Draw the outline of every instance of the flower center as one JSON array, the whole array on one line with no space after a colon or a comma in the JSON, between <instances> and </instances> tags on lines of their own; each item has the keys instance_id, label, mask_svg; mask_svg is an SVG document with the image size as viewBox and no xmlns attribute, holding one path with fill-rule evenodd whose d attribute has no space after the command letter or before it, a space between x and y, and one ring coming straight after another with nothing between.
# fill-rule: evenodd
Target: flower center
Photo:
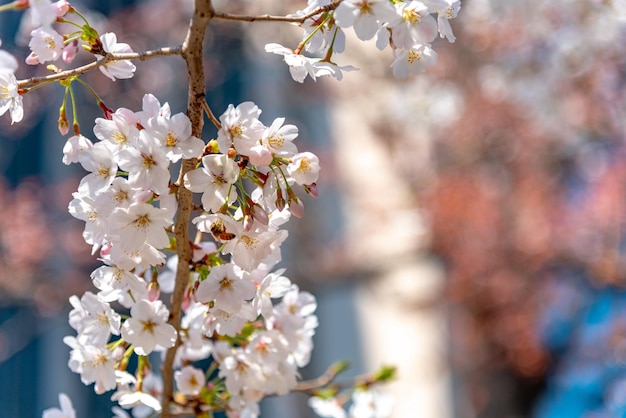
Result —
<instances>
[{"instance_id":1,"label":"flower center","mask_svg":"<svg viewBox=\"0 0 626 418\"><path fill-rule=\"evenodd\" d=\"M143 164L145 167L149 169L156 165L156 162L151 155L147 155L142 153L143 160Z\"/></svg>"},{"instance_id":2,"label":"flower center","mask_svg":"<svg viewBox=\"0 0 626 418\"><path fill-rule=\"evenodd\" d=\"M231 280L227 277L225 277L220 280L220 291L230 290L233 288L232 284L232 280Z\"/></svg>"},{"instance_id":3,"label":"flower center","mask_svg":"<svg viewBox=\"0 0 626 418\"><path fill-rule=\"evenodd\" d=\"M359 7L361 14L362 15L369 14L373 14L373 10L369 2L370 1L363 1L357 4Z\"/></svg>"},{"instance_id":4,"label":"flower center","mask_svg":"<svg viewBox=\"0 0 626 418\"><path fill-rule=\"evenodd\" d=\"M150 320L146 320L148 321L141 321L143 326L143 331L148 332L152 334L154 334L154 328L157 324L154 322Z\"/></svg>"},{"instance_id":5,"label":"flower center","mask_svg":"<svg viewBox=\"0 0 626 418\"><path fill-rule=\"evenodd\" d=\"M421 20L421 15L414 10L416 9L405 9L403 12L403 19L413 24L418 24Z\"/></svg>"},{"instance_id":6,"label":"flower center","mask_svg":"<svg viewBox=\"0 0 626 418\"><path fill-rule=\"evenodd\" d=\"M239 137L242 135L244 131L242 126L240 125L242 124L237 124L229 129L229 133L232 139L234 139Z\"/></svg>"},{"instance_id":7,"label":"flower center","mask_svg":"<svg viewBox=\"0 0 626 418\"><path fill-rule=\"evenodd\" d=\"M278 134L278 135L268 137L268 141L269 145L274 148L281 148L284 144L285 140L283 135L282 134Z\"/></svg>"},{"instance_id":8,"label":"flower center","mask_svg":"<svg viewBox=\"0 0 626 418\"><path fill-rule=\"evenodd\" d=\"M241 235L240 239L244 244L247 249L251 249L255 248L259 241L258 239L250 237L246 235Z\"/></svg>"},{"instance_id":9,"label":"flower center","mask_svg":"<svg viewBox=\"0 0 626 418\"><path fill-rule=\"evenodd\" d=\"M56 46L56 44L54 40L51 36L48 36L44 38L45 43L47 43L49 49L54 50L55 50Z\"/></svg>"},{"instance_id":10,"label":"flower center","mask_svg":"<svg viewBox=\"0 0 626 418\"><path fill-rule=\"evenodd\" d=\"M142 214L144 215L141 215L132 222L135 224L136 229L144 230L148 229L149 226L151 222L149 216L146 214Z\"/></svg>"},{"instance_id":11,"label":"flower center","mask_svg":"<svg viewBox=\"0 0 626 418\"><path fill-rule=\"evenodd\" d=\"M166 146L169 147L174 147L177 143L177 138L170 132L168 132L166 143Z\"/></svg>"},{"instance_id":12,"label":"flower center","mask_svg":"<svg viewBox=\"0 0 626 418\"><path fill-rule=\"evenodd\" d=\"M421 53L417 51L413 50L411 50L408 52L407 59L410 64L413 64L415 60L420 61L421 61L422 57Z\"/></svg>"},{"instance_id":13,"label":"flower center","mask_svg":"<svg viewBox=\"0 0 626 418\"><path fill-rule=\"evenodd\" d=\"M119 144L123 144L127 142L127 136L122 133L118 131L117 131L113 133L113 141Z\"/></svg>"}]
</instances>

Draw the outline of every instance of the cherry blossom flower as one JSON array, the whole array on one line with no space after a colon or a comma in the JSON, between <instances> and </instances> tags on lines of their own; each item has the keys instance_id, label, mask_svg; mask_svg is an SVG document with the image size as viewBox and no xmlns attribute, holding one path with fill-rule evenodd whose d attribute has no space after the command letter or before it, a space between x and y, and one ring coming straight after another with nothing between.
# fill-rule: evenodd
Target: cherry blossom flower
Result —
<instances>
[{"instance_id":1,"label":"cherry blossom flower","mask_svg":"<svg viewBox=\"0 0 626 418\"><path fill-rule=\"evenodd\" d=\"M59 404L61 408L50 408L43 411L42 418L76 418L76 413L74 409L71 401L69 397L64 393L59 393Z\"/></svg>"},{"instance_id":2,"label":"cherry blossom flower","mask_svg":"<svg viewBox=\"0 0 626 418\"><path fill-rule=\"evenodd\" d=\"M169 192L168 184L170 180L169 161L162 147L158 140L142 130L139 134L139 138L134 147L127 147L119 151L118 161L121 168L129 173L128 179L130 184L135 188L140 189L152 189L156 194L161 194Z\"/></svg>"},{"instance_id":3,"label":"cherry blossom flower","mask_svg":"<svg viewBox=\"0 0 626 418\"><path fill-rule=\"evenodd\" d=\"M135 113L135 115L141 125L145 127L149 125L150 119L155 118L162 117L168 119L171 117L171 111L169 103L165 102L162 106L159 100L152 94L148 94L143 95L142 102L142 110Z\"/></svg>"},{"instance_id":4,"label":"cherry blossom flower","mask_svg":"<svg viewBox=\"0 0 626 418\"><path fill-rule=\"evenodd\" d=\"M126 298L138 300L144 298L146 291L145 281L133 272L115 265L105 265L98 268L91 273L91 278L95 287L100 290L98 297L102 300L107 302L120 301L123 306L130 307L133 303L123 303Z\"/></svg>"},{"instance_id":5,"label":"cherry blossom flower","mask_svg":"<svg viewBox=\"0 0 626 418\"><path fill-rule=\"evenodd\" d=\"M419 44L408 50L400 50L397 54L392 66L394 76L401 78L405 78L411 74L418 74L424 72L428 66L431 66L435 64L437 60L437 53L428 45Z\"/></svg>"},{"instance_id":6,"label":"cherry blossom flower","mask_svg":"<svg viewBox=\"0 0 626 418\"><path fill-rule=\"evenodd\" d=\"M217 212L225 203L232 204L237 199L237 191L232 186L239 177L239 168L236 162L224 154L213 154L202 157L202 167L191 171L185 174L184 179L184 184L186 188L194 192L203 193L201 199L204 210L207 211Z\"/></svg>"},{"instance_id":7,"label":"cherry blossom flower","mask_svg":"<svg viewBox=\"0 0 626 418\"><path fill-rule=\"evenodd\" d=\"M85 222L85 227L82 235L86 243L92 245L92 253L102 246L109 230L106 221L106 216L99 214L99 209L93 196L88 193L88 189L73 193L74 199L69 203L68 208L70 215Z\"/></svg>"},{"instance_id":8,"label":"cherry blossom flower","mask_svg":"<svg viewBox=\"0 0 626 418\"><path fill-rule=\"evenodd\" d=\"M182 113L174 114L171 118L160 116L154 117L149 120L146 128L149 134L160 142L166 153L167 158L172 162L178 161L182 158L194 158L200 155L204 146L204 141L191 135L191 123L188 117Z\"/></svg>"},{"instance_id":9,"label":"cherry blossom flower","mask_svg":"<svg viewBox=\"0 0 626 418\"><path fill-rule=\"evenodd\" d=\"M270 150L273 155L280 157L290 157L299 151L293 141L298 135L298 128L293 124L284 125L285 118L276 118L269 127L265 128L263 135L260 142Z\"/></svg>"},{"instance_id":10,"label":"cherry blossom flower","mask_svg":"<svg viewBox=\"0 0 626 418\"><path fill-rule=\"evenodd\" d=\"M225 154L232 145L240 154L248 155L250 148L254 146L261 137L265 128L258 118L260 116L261 110L251 101L240 103L236 108L231 103L225 112L220 116L221 128L218 132L218 142L220 150Z\"/></svg>"},{"instance_id":11,"label":"cherry blossom flower","mask_svg":"<svg viewBox=\"0 0 626 418\"><path fill-rule=\"evenodd\" d=\"M266 231L253 231L245 232L241 229L232 240L231 238L222 251L225 254L231 254L233 263L246 270L250 271L255 269L276 251L280 251L279 245L287 238L287 231L268 230Z\"/></svg>"},{"instance_id":12,"label":"cherry blossom flower","mask_svg":"<svg viewBox=\"0 0 626 418\"><path fill-rule=\"evenodd\" d=\"M442 38L447 38L452 43L456 41L449 20L457 17L457 15L461 7L461 3L460 0L427 0L430 10L436 10L437 16L438 32Z\"/></svg>"},{"instance_id":13,"label":"cherry blossom flower","mask_svg":"<svg viewBox=\"0 0 626 418\"><path fill-rule=\"evenodd\" d=\"M92 193L96 193L108 187L116 176L118 167L110 147L106 142L99 142L91 147L88 147L78 154L78 160L83 168L90 173L82 179L79 185L79 190L88 190Z\"/></svg>"},{"instance_id":14,"label":"cherry blossom flower","mask_svg":"<svg viewBox=\"0 0 626 418\"><path fill-rule=\"evenodd\" d=\"M169 227L173 222L165 210L157 208L148 203L133 203L127 208L118 208L114 210L110 218L111 226L112 230L119 236L120 242L122 247L129 250L138 249L144 242L157 248L165 248L169 243L169 238L164 228Z\"/></svg>"},{"instance_id":15,"label":"cherry blossom flower","mask_svg":"<svg viewBox=\"0 0 626 418\"><path fill-rule=\"evenodd\" d=\"M352 71L358 68L350 66L339 67L335 64L323 61L319 58L315 58L307 57L301 54L297 54L292 50L276 43L270 43L265 46L266 52L282 55L285 62L289 67L290 74L295 82L303 83L308 75L315 81L317 77L327 76L330 75L335 77L340 80L343 77L341 71Z\"/></svg>"},{"instance_id":16,"label":"cherry blossom flower","mask_svg":"<svg viewBox=\"0 0 626 418\"><path fill-rule=\"evenodd\" d=\"M102 73L113 81L117 79L127 79L132 78L136 69L135 65L129 60L119 60L121 61L110 62L99 67ZM110 32L101 35L100 39L102 43L104 51L108 53L132 53L133 51L129 45L125 43L118 43L117 38L115 33ZM101 61L104 57L100 55L96 55L97 59Z\"/></svg>"},{"instance_id":17,"label":"cherry blossom flower","mask_svg":"<svg viewBox=\"0 0 626 418\"><path fill-rule=\"evenodd\" d=\"M109 258L107 260L112 263L123 269L130 270L137 268L146 269L150 267L164 263L166 258L164 254L155 248L155 247L144 242L137 248L128 248L118 240L111 242ZM129 229L127 233L132 234L132 229Z\"/></svg>"},{"instance_id":18,"label":"cherry blossom flower","mask_svg":"<svg viewBox=\"0 0 626 418\"><path fill-rule=\"evenodd\" d=\"M116 392L111 397L112 400L117 401L120 406L124 408L141 407L147 407L159 413L162 409L160 401L147 391L151 377L155 375L151 373L144 378L143 387L143 391L137 389L137 380L134 376L127 372L120 371L116 371L116 378L118 387Z\"/></svg>"},{"instance_id":19,"label":"cherry blossom flower","mask_svg":"<svg viewBox=\"0 0 626 418\"><path fill-rule=\"evenodd\" d=\"M192 366L186 366L183 368L175 372L174 376L178 390L185 395L194 396L198 395L204 386L206 380L203 371Z\"/></svg>"},{"instance_id":20,"label":"cherry blossom flower","mask_svg":"<svg viewBox=\"0 0 626 418\"><path fill-rule=\"evenodd\" d=\"M64 146L63 151L63 157L62 162L67 165L79 162L78 157L81 151L91 149L93 145L92 141L82 135L78 134L79 135L74 135L67 140Z\"/></svg>"},{"instance_id":21,"label":"cherry blossom flower","mask_svg":"<svg viewBox=\"0 0 626 418\"><path fill-rule=\"evenodd\" d=\"M51 28L40 27L32 31L29 46L32 52L32 59L26 63L33 64L42 64L48 61L56 61L62 54L64 45L62 36L53 29Z\"/></svg>"},{"instance_id":22,"label":"cherry blossom flower","mask_svg":"<svg viewBox=\"0 0 626 418\"><path fill-rule=\"evenodd\" d=\"M386 22L395 18L395 12L391 2L387 0L344 0L339 5L335 11L334 16L337 26L344 28L353 27L358 38L365 41L373 38L380 26L379 22Z\"/></svg>"},{"instance_id":23,"label":"cherry blossom flower","mask_svg":"<svg viewBox=\"0 0 626 418\"><path fill-rule=\"evenodd\" d=\"M308 152L304 152L296 155L292 158L292 162L286 167L289 174L295 181L298 185L308 185L317 182L319 175L320 167L318 158L315 154Z\"/></svg>"},{"instance_id":24,"label":"cherry blossom flower","mask_svg":"<svg viewBox=\"0 0 626 418\"><path fill-rule=\"evenodd\" d=\"M205 335L210 337L216 332L220 335L224 335L233 337L240 333L245 325L257 317L256 312L252 306L244 303L239 311L232 313L218 308L209 310L204 319L202 330Z\"/></svg>"},{"instance_id":25,"label":"cherry blossom flower","mask_svg":"<svg viewBox=\"0 0 626 418\"><path fill-rule=\"evenodd\" d=\"M116 152L128 146L134 146L139 136L139 131L136 126L138 121L137 116L129 110L124 108L119 108L111 116L111 120L101 118L97 118L93 130L96 137L101 140L109 142L115 146Z\"/></svg>"},{"instance_id":26,"label":"cherry blossom flower","mask_svg":"<svg viewBox=\"0 0 626 418\"><path fill-rule=\"evenodd\" d=\"M431 11L422 1L409 1L400 3L395 5L398 17L397 19L389 23L389 27L392 29L394 45L399 48L406 49L411 49L413 45L420 43L421 44L433 42L437 35L437 23L434 18L430 15Z\"/></svg>"},{"instance_id":27,"label":"cherry blossom flower","mask_svg":"<svg viewBox=\"0 0 626 418\"><path fill-rule=\"evenodd\" d=\"M195 293L196 298L198 302L205 303L213 301L215 308L223 310L230 313L236 313L240 311L242 304L254 297L256 292L256 288L250 279L248 275L231 263L220 265L212 268L207 278L200 283Z\"/></svg>"},{"instance_id":28,"label":"cherry blossom flower","mask_svg":"<svg viewBox=\"0 0 626 418\"><path fill-rule=\"evenodd\" d=\"M78 339L68 336L63 339L64 343L72 348L68 365L72 371L81 375L81 381L86 385L95 383L94 389L97 394L101 394L105 392L116 388L115 363L120 355L113 352L105 348L82 343Z\"/></svg>"},{"instance_id":29,"label":"cherry blossom flower","mask_svg":"<svg viewBox=\"0 0 626 418\"><path fill-rule=\"evenodd\" d=\"M17 80L13 72L7 71L0 67L0 116L9 111L12 120L12 124L16 122L20 122L23 118L23 103L21 95L18 92ZM5 58L5 57L0 56L0 59Z\"/></svg>"},{"instance_id":30,"label":"cherry blossom flower","mask_svg":"<svg viewBox=\"0 0 626 418\"><path fill-rule=\"evenodd\" d=\"M69 314L69 323L78 333L78 340L98 346L104 346L107 342L111 334L115 335L119 335L119 330L121 318L119 314L112 310L109 304L90 292L86 292L80 300L77 296L70 297L70 302L74 308Z\"/></svg>"},{"instance_id":31,"label":"cherry blossom flower","mask_svg":"<svg viewBox=\"0 0 626 418\"><path fill-rule=\"evenodd\" d=\"M95 203L99 208L102 215L107 216L111 214L115 208L127 208L135 201L134 197L138 192L132 188L128 180L122 177L115 177L109 186L96 196Z\"/></svg>"},{"instance_id":32,"label":"cherry blossom flower","mask_svg":"<svg viewBox=\"0 0 626 418\"><path fill-rule=\"evenodd\" d=\"M131 309L131 317L124 322L121 331L123 339L134 346L135 353L139 355L147 355L158 347L167 348L172 347L176 340L176 330L171 325L167 323L169 312L165 305L159 300L151 302L145 299L140 299Z\"/></svg>"},{"instance_id":33,"label":"cherry blossom flower","mask_svg":"<svg viewBox=\"0 0 626 418\"><path fill-rule=\"evenodd\" d=\"M286 277L281 275L286 270L282 269L267 275L257 284L257 293L252 302L252 304L263 317L268 318L272 315L273 304L270 299L282 297L291 288L291 281ZM265 271L262 267L252 272L252 277L260 273L265 275Z\"/></svg>"}]
</instances>

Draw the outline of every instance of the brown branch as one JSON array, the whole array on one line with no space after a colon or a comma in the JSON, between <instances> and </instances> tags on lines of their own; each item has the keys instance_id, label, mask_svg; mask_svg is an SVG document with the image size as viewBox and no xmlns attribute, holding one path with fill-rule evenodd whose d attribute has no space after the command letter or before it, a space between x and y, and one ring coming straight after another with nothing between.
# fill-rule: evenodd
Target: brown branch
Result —
<instances>
[{"instance_id":1,"label":"brown branch","mask_svg":"<svg viewBox=\"0 0 626 418\"><path fill-rule=\"evenodd\" d=\"M47 76L35 77L18 81L18 87L23 88L29 86L34 86L42 83L63 80L86 73L100 67L113 62L124 60L137 60L144 61L151 58L163 56L182 55L182 46L176 47L165 47L153 50L133 53L127 53L107 54L101 59L73 69L62 71Z\"/></svg>"},{"instance_id":2,"label":"brown branch","mask_svg":"<svg viewBox=\"0 0 626 418\"><path fill-rule=\"evenodd\" d=\"M176 352L181 343L180 333L182 312L182 306L185 290L188 286L190 273L189 267L192 259L192 249L189 243L189 223L193 206L192 192L182 186L184 174L196 167L197 158L183 160L178 177L178 209L175 225L175 234L177 245L178 263L174 290L171 298L169 323L178 331L178 337L174 346L167 351L162 367L163 388L162 401L162 418L171 418L170 407L174 393L173 365ZM194 11L187 34L180 53L186 62L189 79L188 104L187 113L192 125L192 135L200 138L202 134L204 119L202 102L205 96L205 80L203 62L203 44L207 26L214 14L211 0L194 0Z\"/></svg>"},{"instance_id":3,"label":"brown branch","mask_svg":"<svg viewBox=\"0 0 626 418\"><path fill-rule=\"evenodd\" d=\"M221 125L218 119L216 118L211 109L205 99L202 102L203 108L207 115L207 116L213 124L218 130L221 129Z\"/></svg>"},{"instance_id":4,"label":"brown branch","mask_svg":"<svg viewBox=\"0 0 626 418\"><path fill-rule=\"evenodd\" d=\"M327 385L333 381L338 374L345 370L348 366L348 362L337 362L329 367L322 375L316 378L304 381L300 381L294 390L308 393Z\"/></svg>"},{"instance_id":5,"label":"brown branch","mask_svg":"<svg viewBox=\"0 0 626 418\"><path fill-rule=\"evenodd\" d=\"M341 2L337 2L326 6L322 6L302 16L279 16L264 14L266 15L258 15L254 16L250 15L241 15L219 12L214 12L214 18L218 19L234 21L251 22L263 21L270 22L283 22L298 23L302 24L306 20L319 14L334 10Z\"/></svg>"}]
</instances>

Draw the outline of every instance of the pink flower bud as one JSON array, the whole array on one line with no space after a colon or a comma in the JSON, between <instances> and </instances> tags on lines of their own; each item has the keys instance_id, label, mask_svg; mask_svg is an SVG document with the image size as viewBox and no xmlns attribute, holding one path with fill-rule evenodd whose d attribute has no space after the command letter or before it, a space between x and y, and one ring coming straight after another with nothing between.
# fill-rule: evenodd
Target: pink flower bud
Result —
<instances>
[{"instance_id":1,"label":"pink flower bud","mask_svg":"<svg viewBox=\"0 0 626 418\"><path fill-rule=\"evenodd\" d=\"M26 64L31 65L38 65L40 64L40 60L39 62L37 55L31 52L25 60Z\"/></svg>"},{"instance_id":2,"label":"pink flower bud","mask_svg":"<svg viewBox=\"0 0 626 418\"><path fill-rule=\"evenodd\" d=\"M279 196L276 200L275 204L276 204L277 209L280 211L284 210L286 203L285 199L281 196Z\"/></svg>"},{"instance_id":3,"label":"pink flower bud","mask_svg":"<svg viewBox=\"0 0 626 418\"><path fill-rule=\"evenodd\" d=\"M103 244L100 250L100 256L103 257L110 255L110 251L112 246L110 242L107 242Z\"/></svg>"},{"instance_id":4,"label":"pink flower bud","mask_svg":"<svg viewBox=\"0 0 626 418\"><path fill-rule=\"evenodd\" d=\"M254 224L254 218L249 214L245 214L243 220L243 230L244 232L248 232L251 231Z\"/></svg>"},{"instance_id":5,"label":"pink flower bud","mask_svg":"<svg viewBox=\"0 0 626 418\"><path fill-rule=\"evenodd\" d=\"M302 218L304 214L304 205L302 201L299 198L295 197L295 198L290 200L289 203L289 208L291 212L294 216L298 218Z\"/></svg>"},{"instance_id":6,"label":"pink flower bud","mask_svg":"<svg viewBox=\"0 0 626 418\"><path fill-rule=\"evenodd\" d=\"M79 41L75 40L68 44L63 48L62 57L63 61L68 64L71 63L76 56L78 52L78 42Z\"/></svg>"},{"instance_id":7,"label":"pink flower bud","mask_svg":"<svg viewBox=\"0 0 626 418\"><path fill-rule=\"evenodd\" d=\"M99 100L98 105L103 112L104 118L108 120L112 120L112 116L114 112L114 111L107 106L106 105L104 102L100 101Z\"/></svg>"},{"instance_id":8,"label":"pink flower bud","mask_svg":"<svg viewBox=\"0 0 626 418\"><path fill-rule=\"evenodd\" d=\"M134 200L139 203L145 203L149 201L149 200L153 198L153 192L150 190L141 190L136 193L134 197Z\"/></svg>"},{"instance_id":9,"label":"pink flower bud","mask_svg":"<svg viewBox=\"0 0 626 418\"><path fill-rule=\"evenodd\" d=\"M66 0L60 0L52 4L52 7L57 18L64 17L68 12L71 6L69 2Z\"/></svg>"},{"instance_id":10,"label":"pink flower bud","mask_svg":"<svg viewBox=\"0 0 626 418\"><path fill-rule=\"evenodd\" d=\"M188 287L185 291L181 307L182 307L183 311L187 311L189 308L191 304L191 289Z\"/></svg>"},{"instance_id":11,"label":"pink flower bud","mask_svg":"<svg viewBox=\"0 0 626 418\"><path fill-rule=\"evenodd\" d=\"M270 150L266 146L258 145L251 148L250 151L249 156L251 163L258 167L259 166L269 166L273 159L273 156Z\"/></svg>"},{"instance_id":12,"label":"pink flower bud","mask_svg":"<svg viewBox=\"0 0 626 418\"><path fill-rule=\"evenodd\" d=\"M66 135L69 131L69 123L67 119L63 113L59 118L58 121L58 128L61 135Z\"/></svg>"},{"instance_id":13,"label":"pink flower bud","mask_svg":"<svg viewBox=\"0 0 626 418\"><path fill-rule=\"evenodd\" d=\"M261 224L265 226L269 225L269 218L267 214L263 208L260 205L256 204L255 205L251 207L253 218Z\"/></svg>"},{"instance_id":14,"label":"pink flower bud","mask_svg":"<svg viewBox=\"0 0 626 418\"><path fill-rule=\"evenodd\" d=\"M317 185L316 183L312 183L308 185L304 185L304 188L305 192L313 197L317 198L318 196L318 192Z\"/></svg>"},{"instance_id":15,"label":"pink flower bud","mask_svg":"<svg viewBox=\"0 0 626 418\"><path fill-rule=\"evenodd\" d=\"M153 302L159 298L160 294L160 288L158 282L159 281L153 280L148 284L147 294L148 298L151 302Z\"/></svg>"}]
</instances>

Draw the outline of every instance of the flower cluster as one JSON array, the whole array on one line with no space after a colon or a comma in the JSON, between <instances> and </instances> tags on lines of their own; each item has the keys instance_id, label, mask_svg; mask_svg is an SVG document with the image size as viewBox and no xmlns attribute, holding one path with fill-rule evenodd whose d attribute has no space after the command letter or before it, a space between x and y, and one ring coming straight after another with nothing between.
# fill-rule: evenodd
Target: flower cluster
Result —
<instances>
[{"instance_id":1,"label":"flower cluster","mask_svg":"<svg viewBox=\"0 0 626 418\"><path fill-rule=\"evenodd\" d=\"M18 81L15 76L19 61L0 49L0 115L9 112L14 123L23 119L22 94L56 81L66 89L57 124L63 136L70 131L65 106L71 100L74 130L63 149L63 164L80 164L86 172L69 204L69 214L85 222L83 237L103 264L90 274L96 291L70 297L69 323L77 333L63 340L71 348L69 366L88 385L93 383L97 394L113 391L112 399L120 404L113 411L117 417L127 417L131 407L135 416L193 412L199 416L222 410L230 417L257 417L259 401L268 395L285 394L296 388L298 369L309 363L317 321L315 297L301 290L274 267L281 261L281 246L288 234L282 227L292 216L303 217L302 191L316 198L320 164L317 155L297 149L298 128L277 117L267 126L260 121L261 110L252 101L229 106L217 121L204 98L204 72L188 63L190 96L189 113L174 113L151 94L144 95L141 110L110 109L80 76L96 67L111 80L132 78L136 69L129 59L146 59L164 55L202 57L202 42L135 54L128 44L118 42L115 33L99 34L67 0L17 0L1 10L30 8L32 21L27 65L47 64L51 75ZM389 45L394 52L393 72L398 78L422 71L437 60L430 44L438 35L455 41L448 20L455 17L461 5L459 0L402 1L398 0L310 0L306 9L278 20L301 20L306 35L295 51L273 43L266 50L283 56L295 81L331 75L341 80L343 71L356 70L351 66L338 66L332 59L346 48L344 29L352 27L360 40L375 39L380 50ZM350 417L388 416L389 406L369 386L389 379L392 373L384 373L355 389ZM81 134L72 85L76 81L92 92L104 116L95 120L94 141ZM204 34L196 23L225 14L198 10L211 2L197 2L189 33ZM191 133L201 131L203 115L196 117L202 107L217 129L216 138L206 141ZM177 394L151 370L152 353L163 353L163 375L176 383ZM65 71L55 65L71 64L81 48L93 54L94 63ZM61 408L44 411L44 417L75 416L68 396L59 396ZM312 397L311 406L323 416L334 394ZM55 24L66 23L74 32L58 33ZM196 227L196 240L186 239L189 227ZM304 56L303 51L324 55L323 59ZM171 170L175 167L181 171L175 182ZM199 361L211 364L207 369L198 368ZM160 295L171 293L170 305ZM337 408L330 415L342 416ZM232 15L233 20L248 20Z\"/></svg>"},{"instance_id":2,"label":"flower cluster","mask_svg":"<svg viewBox=\"0 0 626 418\"><path fill-rule=\"evenodd\" d=\"M146 94L141 112L122 108L94 122L95 143L80 134L69 139L64 150L64 163L80 163L88 173L81 181L68 207L71 215L86 222L83 237L105 264L91 274L98 293L86 292L81 298L71 297L70 324L79 334L64 340L72 349L69 366L87 384L94 383L98 393L116 389L115 397L123 408L142 404L158 409L156 399L136 385L131 390L126 366L133 352L140 357L174 346L178 336L182 340L177 352L178 363L185 366L175 374L181 394L195 399L209 391L203 374L188 364L212 356L219 370L214 379L228 391L227 409L258 414L257 402L269 394L285 394L295 387L298 367L308 364L316 322L314 296L301 291L279 272L270 274L271 268L281 260L280 245L288 234L279 228L292 214L300 216L304 206L292 188L300 185L313 195L320 168L318 158L310 152L299 153L294 141L299 131L279 118L267 127L258 120L261 110L249 101L236 107L231 105L221 117L221 130L208 145L191 134L191 121L182 113L172 115L169 106ZM181 335L168 323L169 309L159 300L160 290L172 292L171 279L178 266L174 255L166 265L166 252L178 245L168 233L178 206L169 170L171 163L200 156L197 168L186 173L183 187L201 194L202 213L193 220L198 230L210 239L193 243L194 255L189 270ZM110 305L115 302L131 310L126 321ZM257 187L248 195L243 179L248 179Z\"/></svg>"},{"instance_id":3,"label":"flower cluster","mask_svg":"<svg viewBox=\"0 0 626 418\"><path fill-rule=\"evenodd\" d=\"M308 75L314 80L318 77L330 75L340 80L343 76L342 71L352 71L357 69L352 66L339 66L333 60L335 55L344 51L346 38L343 30L352 27L357 37L364 42L375 38L377 49L384 50L388 45L392 49L394 57L392 68L394 76L401 78L420 73L436 63L437 55L430 45L438 35L454 43L455 38L449 21L456 17L461 7L461 0L344 0L340 2L334 2L330 0L309 0L306 8L293 16L308 16L317 10L325 10L305 20L302 26L304 30L304 38L294 51L276 43L266 44L266 51L283 56L295 81L302 83ZM303 51L324 56L321 58L303 56Z\"/></svg>"},{"instance_id":4,"label":"flower cluster","mask_svg":"<svg viewBox=\"0 0 626 418\"><path fill-rule=\"evenodd\" d=\"M80 31L73 34L62 35L53 28L52 24L58 21L71 22L63 19L71 12L84 19L70 4L67 0L59 0L53 4L48 1L30 2L31 14L35 28L31 33L29 44L31 52L25 62L30 65L36 65L56 61L61 58L66 63L71 63L76 56L79 49L79 40L87 43L87 47L100 61L107 53L119 53L132 52L130 45L123 43L118 43L115 33L106 33L99 37L93 28L85 21ZM130 78L134 75L135 67L129 60L122 61L106 64L100 67L101 72L114 81L117 78L121 79Z\"/></svg>"}]
</instances>

